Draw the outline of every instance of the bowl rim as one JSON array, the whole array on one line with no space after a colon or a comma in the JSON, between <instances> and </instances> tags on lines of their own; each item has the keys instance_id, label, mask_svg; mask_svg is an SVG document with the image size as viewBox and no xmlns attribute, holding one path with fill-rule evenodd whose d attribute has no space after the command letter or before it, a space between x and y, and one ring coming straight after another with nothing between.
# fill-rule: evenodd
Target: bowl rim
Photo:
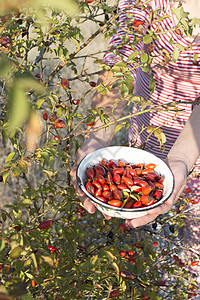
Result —
<instances>
[{"instance_id":1,"label":"bowl rim","mask_svg":"<svg viewBox=\"0 0 200 300\"><path fill-rule=\"evenodd\" d=\"M76 177L77 183L79 187L87 197L97 204L104 207L104 208L113 210L119 212L134 212L142 212L154 209L155 208L162 205L163 204L170 198L174 190L175 183L174 176L168 165L160 158L150 152L147 151L139 148L126 146L110 146L106 147L100 148L88 154L83 158L81 160L78 165L76 169ZM102 150L109 148L115 148L113 147L124 148L131 148L136 149L140 151L145 152L154 156L158 159L162 161L162 163L164 163L171 174L172 176L172 186L171 191L167 197L162 201L162 199L159 201L149 206L138 208L127 208L115 207L103 202L102 202L87 192L87 195L83 187L85 188L85 187L82 181L78 175L79 166L80 166L84 159L91 155L97 151Z\"/></svg>"}]
</instances>

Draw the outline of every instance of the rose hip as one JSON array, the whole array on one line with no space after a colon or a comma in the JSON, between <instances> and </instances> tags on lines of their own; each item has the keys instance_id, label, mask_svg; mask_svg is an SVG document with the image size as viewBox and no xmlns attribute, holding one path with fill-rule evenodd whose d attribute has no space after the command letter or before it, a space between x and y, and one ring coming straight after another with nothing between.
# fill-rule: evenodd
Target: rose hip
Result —
<instances>
[{"instance_id":1,"label":"rose hip","mask_svg":"<svg viewBox=\"0 0 200 300\"><path fill-rule=\"evenodd\" d=\"M92 168L87 168L86 171L86 175L89 177L87 178L93 179L95 175L94 169Z\"/></svg>"},{"instance_id":2,"label":"rose hip","mask_svg":"<svg viewBox=\"0 0 200 300\"><path fill-rule=\"evenodd\" d=\"M114 198L120 200L122 200L123 196L122 192L120 190L116 189L112 192Z\"/></svg>"},{"instance_id":3,"label":"rose hip","mask_svg":"<svg viewBox=\"0 0 200 300\"><path fill-rule=\"evenodd\" d=\"M121 178L119 174L117 173L113 175L113 179L114 183L118 185L119 183L120 185L121 179Z\"/></svg>"},{"instance_id":4,"label":"rose hip","mask_svg":"<svg viewBox=\"0 0 200 300\"><path fill-rule=\"evenodd\" d=\"M107 160L103 157L100 162L92 167L86 168L86 175L87 177L85 185L88 192L100 201L109 205L116 207L121 207L127 209L135 209L150 206L160 200L163 196L164 186L163 184L164 180L164 176L155 171L156 165L153 163L143 164L145 163L132 164L126 163L119 159L117 163L113 159ZM55 124L58 120L52 122Z\"/></svg>"},{"instance_id":5,"label":"rose hip","mask_svg":"<svg viewBox=\"0 0 200 300\"><path fill-rule=\"evenodd\" d=\"M123 203L123 202L117 199L113 199L113 200L108 201L108 204L115 207L121 207Z\"/></svg>"},{"instance_id":6,"label":"rose hip","mask_svg":"<svg viewBox=\"0 0 200 300\"><path fill-rule=\"evenodd\" d=\"M88 192L89 193L93 195L94 195L95 191L95 187L89 182L87 182L86 187L86 189Z\"/></svg>"},{"instance_id":7,"label":"rose hip","mask_svg":"<svg viewBox=\"0 0 200 300\"><path fill-rule=\"evenodd\" d=\"M101 183L102 186L105 182L105 177L104 179L103 175L97 173L95 177L98 182L99 180L99 183Z\"/></svg>"},{"instance_id":8,"label":"rose hip","mask_svg":"<svg viewBox=\"0 0 200 300\"><path fill-rule=\"evenodd\" d=\"M94 166L94 168L95 172L102 175L106 175L106 171L104 167L99 165L98 165Z\"/></svg>"}]
</instances>

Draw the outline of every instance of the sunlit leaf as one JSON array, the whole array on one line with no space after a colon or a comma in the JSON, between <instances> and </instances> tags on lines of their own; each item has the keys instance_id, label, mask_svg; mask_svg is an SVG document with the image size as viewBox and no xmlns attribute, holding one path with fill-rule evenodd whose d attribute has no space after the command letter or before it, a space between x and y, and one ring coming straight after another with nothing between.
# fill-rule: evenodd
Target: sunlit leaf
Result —
<instances>
[{"instance_id":1,"label":"sunlit leaf","mask_svg":"<svg viewBox=\"0 0 200 300\"><path fill-rule=\"evenodd\" d=\"M18 246L14 248L10 253L10 257L14 259L18 258L21 254L23 250L20 246Z\"/></svg>"},{"instance_id":2,"label":"sunlit leaf","mask_svg":"<svg viewBox=\"0 0 200 300\"><path fill-rule=\"evenodd\" d=\"M5 161L5 162L9 162L10 161L15 157L16 153L15 152L11 152L7 157Z\"/></svg>"}]
</instances>

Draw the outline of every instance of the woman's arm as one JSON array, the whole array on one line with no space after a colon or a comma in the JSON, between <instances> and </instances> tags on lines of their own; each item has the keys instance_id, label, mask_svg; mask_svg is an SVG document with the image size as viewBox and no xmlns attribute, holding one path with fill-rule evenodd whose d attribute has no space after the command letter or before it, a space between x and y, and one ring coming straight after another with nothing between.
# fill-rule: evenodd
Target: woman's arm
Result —
<instances>
[{"instance_id":1,"label":"woman's arm","mask_svg":"<svg viewBox=\"0 0 200 300\"><path fill-rule=\"evenodd\" d=\"M172 207L185 187L188 172L193 166L200 155L200 105L196 105L193 110L190 117L176 141L168 154L167 159L167 163L172 171L175 179L175 186L174 191L171 197L161 206L156 208L151 211L145 216L141 218L130 220L126 220L126 225L133 228L144 225L152 221L157 218L160 214L164 214L168 212Z\"/></svg>"}]
</instances>

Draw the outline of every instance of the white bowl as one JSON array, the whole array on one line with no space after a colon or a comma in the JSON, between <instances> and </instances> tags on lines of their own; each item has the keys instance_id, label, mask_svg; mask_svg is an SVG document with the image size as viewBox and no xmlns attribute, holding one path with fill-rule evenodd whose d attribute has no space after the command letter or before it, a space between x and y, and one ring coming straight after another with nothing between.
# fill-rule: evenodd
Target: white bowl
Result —
<instances>
[{"instance_id":1,"label":"white bowl","mask_svg":"<svg viewBox=\"0 0 200 300\"><path fill-rule=\"evenodd\" d=\"M148 211L163 204L171 195L173 191L174 187L174 179L173 175L171 171L164 161L152 154L144 150L123 146L112 146L110 147L102 148L93 152L85 157L79 164L77 170L77 182L80 188L96 207L100 211L105 214L110 216L125 219L131 219L141 217L146 215ZM164 185L164 190L163 197L159 201L152 205L147 207L135 208L128 209L126 208L114 207L100 201L93 196L89 193L87 191L85 187L85 182L87 178L86 173L87 168L99 163L103 158L109 160L111 159L117 162L120 159L126 162L133 164L143 163L145 164L152 163L156 164L155 171L159 173L165 177L163 185Z\"/></svg>"}]
</instances>

